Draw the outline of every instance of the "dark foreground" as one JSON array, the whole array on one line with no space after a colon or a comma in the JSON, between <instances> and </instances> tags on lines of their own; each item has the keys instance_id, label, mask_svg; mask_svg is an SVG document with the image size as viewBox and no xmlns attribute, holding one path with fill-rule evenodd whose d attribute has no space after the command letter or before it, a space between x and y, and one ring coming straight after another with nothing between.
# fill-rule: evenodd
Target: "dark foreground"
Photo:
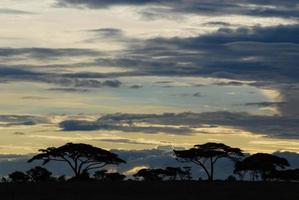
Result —
<instances>
[{"instance_id":1,"label":"dark foreground","mask_svg":"<svg viewBox=\"0 0 299 200\"><path fill-rule=\"evenodd\" d=\"M0 198L4 200L111 200L115 199L120 200L157 200L161 199L182 200L197 200L201 199L206 200L231 200L235 199L242 200L258 200L262 199L279 200L299 200L299 183L251 183L247 182L239 183L231 183L219 182L215 183L197 182L185 182L143 183L134 182L106 183L94 183L82 182L80 183L52 183L30 184L0 184Z\"/></svg>"}]
</instances>

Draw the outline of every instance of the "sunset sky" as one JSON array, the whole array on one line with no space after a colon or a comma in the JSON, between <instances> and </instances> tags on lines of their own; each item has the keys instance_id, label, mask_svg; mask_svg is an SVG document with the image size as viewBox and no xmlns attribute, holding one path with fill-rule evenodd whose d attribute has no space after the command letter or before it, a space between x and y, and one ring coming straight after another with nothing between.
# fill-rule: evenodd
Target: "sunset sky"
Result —
<instances>
[{"instance_id":1,"label":"sunset sky","mask_svg":"<svg viewBox=\"0 0 299 200\"><path fill-rule=\"evenodd\" d=\"M299 4L298 0L110 0L0 0L0 7L0 154L27 154L34 153L41 148L60 145L70 142L83 142L107 149L131 150L185 148L207 142L220 142L241 148L248 153L284 151L299 152Z\"/></svg>"}]
</instances>

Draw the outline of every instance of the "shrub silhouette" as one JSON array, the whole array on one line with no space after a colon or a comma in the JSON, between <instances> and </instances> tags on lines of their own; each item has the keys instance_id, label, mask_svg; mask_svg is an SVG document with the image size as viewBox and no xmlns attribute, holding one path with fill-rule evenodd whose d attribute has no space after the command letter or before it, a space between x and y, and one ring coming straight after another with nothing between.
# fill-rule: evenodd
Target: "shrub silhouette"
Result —
<instances>
[{"instance_id":1,"label":"shrub silhouette","mask_svg":"<svg viewBox=\"0 0 299 200\"><path fill-rule=\"evenodd\" d=\"M9 178L11 182L16 183L27 183L29 180L29 176L23 172L20 171L16 171L14 172L10 174L9 173Z\"/></svg>"},{"instance_id":2,"label":"shrub silhouette","mask_svg":"<svg viewBox=\"0 0 299 200\"><path fill-rule=\"evenodd\" d=\"M226 158L231 160L235 162L239 160L243 155L242 151L238 148L233 148L224 144L220 143L208 143L200 145L196 145L192 148L188 150L180 150L178 151L174 150L174 152L178 160L182 162L191 162L196 164L200 166L205 172L208 178L211 182L214 178L214 166L217 161L218 160L222 158ZM209 166L205 165L206 160L209 164Z\"/></svg>"},{"instance_id":3,"label":"shrub silhouette","mask_svg":"<svg viewBox=\"0 0 299 200\"><path fill-rule=\"evenodd\" d=\"M257 153L247 157L242 161L236 162L235 167L234 173L239 174L245 173L249 172L253 181L260 177L263 180L267 180L267 176L277 170L277 168L282 168L282 169L288 166L289 166L289 164L287 160L283 158L274 155L263 153Z\"/></svg>"},{"instance_id":4,"label":"shrub silhouette","mask_svg":"<svg viewBox=\"0 0 299 200\"><path fill-rule=\"evenodd\" d=\"M80 143L79 144L69 143L64 145L59 147L51 147L44 149L38 150L42 153L36 155L27 162L31 162L37 160L42 160L44 165L51 161L55 161L62 162L66 163L72 170L75 176L75 177L79 177L83 172L85 173L89 171L89 170L93 170L105 167L107 165L117 165L126 162L121 159L117 155L106 150L89 145Z\"/></svg>"},{"instance_id":5,"label":"shrub silhouette","mask_svg":"<svg viewBox=\"0 0 299 200\"><path fill-rule=\"evenodd\" d=\"M137 172L137 173L133 175L135 178L140 179L140 178L144 180L145 181L162 181L165 176L166 176L165 174L165 170L161 169L142 169Z\"/></svg>"},{"instance_id":6,"label":"shrub silhouette","mask_svg":"<svg viewBox=\"0 0 299 200\"><path fill-rule=\"evenodd\" d=\"M291 169L287 170L277 170L270 172L272 173L267 174L267 179L271 180L288 181L299 181L299 169Z\"/></svg>"},{"instance_id":7,"label":"shrub silhouette","mask_svg":"<svg viewBox=\"0 0 299 200\"><path fill-rule=\"evenodd\" d=\"M94 176L95 180L97 180L101 181L105 180L107 172L107 170L103 169L105 170L99 170L95 172L94 171Z\"/></svg>"},{"instance_id":8,"label":"shrub silhouette","mask_svg":"<svg viewBox=\"0 0 299 200\"><path fill-rule=\"evenodd\" d=\"M227 177L226 181L229 182L233 182L237 181L236 177L232 175L231 175Z\"/></svg>"},{"instance_id":9,"label":"shrub silhouette","mask_svg":"<svg viewBox=\"0 0 299 200\"><path fill-rule=\"evenodd\" d=\"M110 181L122 181L127 177L124 175L116 172L114 173L107 173L105 179L105 180Z\"/></svg>"},{"instance_id":10,"label":"shrub silhouette","mask_svg":"<svg viewBox=\"0 0 299 200\"><path fill-rule=\"evenodd\" d=\"M99 170L94 173L94 176L95 180L102 181L122 181L127 177L124 175L116 172L114 173L107 173L107 170Z\"/></svg>"},{"instance_id":11,"label":"shrub silhouette","mask_svg":"<svg viewBox=\"0 0 299 200\"><path fill-rule=\"evenodd\" d=\"M190 180L192 179L191 172L191 168L189 167L184 167L183 169L179 167L166 167L165 171L165 175L167 176L169 180Z\"/></svg>"},{"instance_id":12,"label":"shrub silhouette","mask_svg":"<svg viewBox=\"0 0 299 200\"><path fill-rule=\"evenodd\" d=\"M189 180L192 178L190 172L190 168L186 167L187 168L183 169L179 167L168 167L165 169L158 168L156 169L143 169L139 170L136 174L133 175L135 178L140 179L147 181L158 181L169 180L173 181L178 180Z\"/></svg>"},{"instance_id":13,"label":"shrub silhouette","mask_svg":"<svg viewBox=\"0 0 299 200\"><path fill-rule=\"evenodd\" d=\"M90 175L88 171L84 171L78 175L71 178L66 181L90 181L94 180L90 177Z\"/></svg>"}]
</instances>

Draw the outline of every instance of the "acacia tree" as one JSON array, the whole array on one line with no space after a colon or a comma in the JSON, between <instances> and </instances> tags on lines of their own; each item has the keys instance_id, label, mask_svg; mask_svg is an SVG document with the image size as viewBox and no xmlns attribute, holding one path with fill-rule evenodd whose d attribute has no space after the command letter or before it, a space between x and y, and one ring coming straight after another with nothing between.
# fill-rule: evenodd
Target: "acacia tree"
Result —
<instances>
[{"instance_id":1,"label":"acacia tree","mask_svg":"<svg viewBox=\"0 0 299 200\"><path fill-rule=\"evenodd\" d=\"M121 159L115 154L103 149L95 147L91 145L79 143L80 144L68 143L64 145L59 147L51 147L44 149L38 150L42 153L36 155L27 162L31 162L37 160L42 160L44 165L52 161L64 162L71 168L74 173L75 177L79 177L83 172L87 172L90 170L99 169L104 167L107 165L117 165L126 162Z\"/></svg>"},{"instance_id":2,"label":"acacia tree","mask_svg":"<svg viewBox=\"0 0 299 200\"><path fill-rule=\"evenodd\" d=\"M241 149L237 148L233 148L224 144L220 143L207 143L200 145L196 145L192 148L187 150L180 150L178 151L174 150L174 152L176 156L178 161L183 162L191 162L195 164L200 166L204 171L206 174L208 178L211 182L214 178L214 168L215 164L218 160L222 158L226 158L231 160L235 162L239 160L240 158L244 156Z\"/></svg>"},{"instance_id":3,"label":"acacia tree","mask_svg":"<svg viewBox=\"0 0 299 200\"><path fill-rule=\"evenodd\" d=\"M249 172L253 181L257 178L260 177L264 180L266 180L268 175L272 173L278 169L276 168L281 168L283 169L289 165L288 161L285 159L271 154L261 153L257 153L245 158L244 160L236 163L234 173L238 174L242 173L244 174L247 172Z\"/></svg>"}]
</instances>

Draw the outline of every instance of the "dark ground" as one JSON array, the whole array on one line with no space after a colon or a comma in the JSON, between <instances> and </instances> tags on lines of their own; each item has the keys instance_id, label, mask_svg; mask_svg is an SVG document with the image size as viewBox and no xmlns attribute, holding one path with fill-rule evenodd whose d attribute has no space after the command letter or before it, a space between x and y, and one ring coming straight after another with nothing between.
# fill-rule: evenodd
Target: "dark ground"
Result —
<instances>
[{"instance_id":1,"label":"dark ground","mask_svg":"<svg viewBox=\"0 0 299 200\"><path fill-rule=\"evenodd\" d=\"M207 200L235 200L233 199L244 200L299 200L299 183L252 183L248 182L238 183L216 182L215 183L199 182L158 182L144 183L138 182L100 183L80 182L74 183L51 183L29 184L0 184L0 199L3 200L110 200L114 199L121 200L157 200L161 199L182 200L198 200L202 199Z\"/></svg>"}]
</instances>

